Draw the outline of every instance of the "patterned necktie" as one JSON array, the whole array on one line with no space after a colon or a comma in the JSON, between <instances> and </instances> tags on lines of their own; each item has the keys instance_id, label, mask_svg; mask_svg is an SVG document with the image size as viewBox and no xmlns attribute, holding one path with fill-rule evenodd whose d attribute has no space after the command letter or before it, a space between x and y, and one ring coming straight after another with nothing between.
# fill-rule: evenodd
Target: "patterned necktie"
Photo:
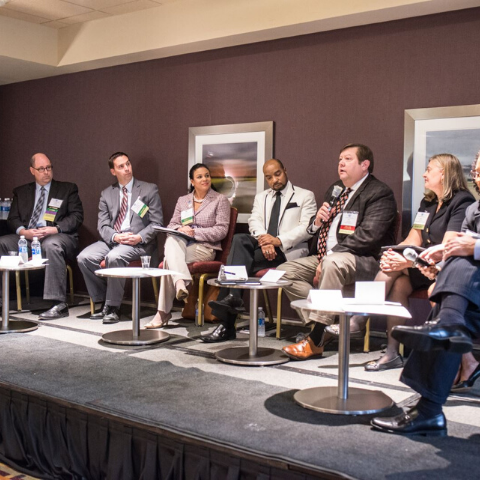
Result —
<instances>
[{"instance_id":1,"label":"patterned necktie","mask_svg":"<svg viewBox=\"0 0 480 480\"><path fill-rule=\"evenodd\" d=\"M36 204L31 218L27 229L31 229L36 227L42 211L43 211L45 196L46 189L43 187L41 187L41 193L39 198Z\"/></svg>"},{"instance_id":2,"label":"patterned necktie","mask_svg":"<svg viewBox=\"0 0 480 480\"><path fill-rule=\"evenodd\" d=\"M121 206L120 211L114 226L114 230L117 232L121 232L121 228L126 214L128 202L128 191L126 187L123 187L122 190L123 190L123 194Z\"/></svg>"},{"instance_id":3,"label":"patterned necktie","mask_svg":"<svg viewBox=\"0 0 480 480\"><path fill-rule=\"evenodd\" d=\"M268 228L267 233L275 237L278 235L278 226L280 213L281 199L281 192L278 191L275 193L276 197L273 207L272 207L270 219Z\"/></svg>"},{"instance_id":4,"label":"patterned necktie","mask_svg":"<svg viewBox=\"0 0 480 480\"><path fill-rule=\"evenodd\" d=\"M332 209L332 213L328 220L329 221L324 222L320 228L320 231L318 239L317 250L318 251L317 255L319 262L321 262L326 253L327 239L331 224L336 216L342 211L351 190L350 188L347 188L341 195L339 200Z\"/></svg>"}]
</instances>

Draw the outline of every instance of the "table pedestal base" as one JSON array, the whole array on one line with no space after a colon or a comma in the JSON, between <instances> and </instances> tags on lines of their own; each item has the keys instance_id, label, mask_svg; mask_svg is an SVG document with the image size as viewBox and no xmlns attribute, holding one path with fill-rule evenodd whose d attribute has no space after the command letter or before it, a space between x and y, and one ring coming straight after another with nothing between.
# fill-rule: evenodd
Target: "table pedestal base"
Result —
<instances>
[{"instance_id":1,"label":"table pedestal base","mask_svg":"<svg viewBox=\"0 0 480 480\"><path fill-rule=\"evenodd\" d=\"M289 359L282 351L269 348L257 348L257 352L255 356L249 356L249 347L234 347L222 350L216 353L216 359L222 362L231 364L251 366L262 366L280 364L288 362Z\"/></svg>"},{"instance_id":2,"label":"table pedestal base","mask_svg":"<svg viewBox=\"0 0 480 480\"><path fill-rule=\"evenodd\" d=\"M149 345L166 341L171 337L167 333L160 331L144 330L140 330L139 335L134 337L132 330L121 330L107 333L102 336L102 340L108 343L121 345L136 346Z\"/></svg>"},{"instance_id":3,"label":"table pedestal base","mask_svg":"<svg viewBox=\"0 0 480 480\"><path fill-rule=\"evenodd\" d=\"M8 324L6 328L0 324L0 334L13 333L22 333L32 331L38 329L38 324L34 322L30 321L16 320L9 320Z\"/></svg>"},{"instance_id":4,"label":"table pedestal base","mask_svg":"<svg viewBox=\"0 0 480 480\"><path fill-rule=\"evenodd\" d=\"M369 390L357 388L348 388L348 399L342 399L338 397L338 387L314 387L297 392L294 396L295 402L305 408L326 413L350 415L373 414L391 408L394 404L393 400L382 392L375 390Z\"/></svg>"}]
</instances>

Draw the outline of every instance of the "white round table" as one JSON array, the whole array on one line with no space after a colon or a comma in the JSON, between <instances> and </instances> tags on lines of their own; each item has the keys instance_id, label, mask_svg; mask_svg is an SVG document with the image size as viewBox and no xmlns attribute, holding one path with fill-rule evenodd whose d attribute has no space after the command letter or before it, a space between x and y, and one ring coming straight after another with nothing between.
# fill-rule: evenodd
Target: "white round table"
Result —
<instances>
[{"instance_id":1,"label":"white round table","mask_svg":"<svg viewBox=\"0 0 480 480\"><path fill-rule=\"evenodd\" d=\"M108 343L120 345L137 346L154 344L166 341L171 337L166 332L151 330L140 330L140 320L139 316L140 310L140 279L177 274L179 273L164 269L152 268L144 269L140 267L126 267L124 268L108 268L96 270L95 275L105 277L128 278L132 279L132 330L120 330L107 333L102 336L102 340Z\"/></svg>"},{"instance_id":2,"label":"white round table","mask_svg":"<svg viewBox=\"0 0 480 480\"><path fill-rule=\"evenodd\" d=\"M0 334L13 333L23 333L35 330L38 328L38 323L32 321L20 320L9 320L9 272L14 271L27 271L45 269L46 264L34 264L26 266L22 264L23 265L11 266L0 266L0 271L3 271L2 313L2 324L0 330Z\"/></svg>"},{"instance_id":3,"label":"white round table","mask_svg":"<svg viewBox=\"0 0 480 480\"><path fill-rule=\"evenodd\" d=\"M351 415L370 414L377 413L392 407L394 403L392 399L381 391L356 388L348 388L349 374L350 332L350 317L354 315L368 316L373 315L388 315L411 318L410 313L403 306L385 304L381 305L358 305L339 303L338 308L329 309L327 310L321 307L315 307L307 300L297 300L290 303L292 307L307 310L318 311L324 313L339 315L340 319L339 352L338 379L338 387L315 387L298 391L294 396L294 400L305 408L327 413Z\"/></svg>"},{"instance_id":4,"label":"white round table","mask_svg":"<svg viewBox=\"0 0 480 480\"><path fill-rule=\"evenodd\" d=\"M275 283L267 282L260 283L257 278L251 278L248 282L235 284L219 285L216 278L208 280L207 284L223 288L229 288L249 290L250 294L250 321L249 326L250 330L249 347L232 347L224 349L216 353L217 360L225 363L249 366L262 366L280 364L288 362L289 358L280 350L262 347L258 347L258 291L263 290L276 289L291 285L291 281L281 280Z\"/></svg>"}]
</instances>

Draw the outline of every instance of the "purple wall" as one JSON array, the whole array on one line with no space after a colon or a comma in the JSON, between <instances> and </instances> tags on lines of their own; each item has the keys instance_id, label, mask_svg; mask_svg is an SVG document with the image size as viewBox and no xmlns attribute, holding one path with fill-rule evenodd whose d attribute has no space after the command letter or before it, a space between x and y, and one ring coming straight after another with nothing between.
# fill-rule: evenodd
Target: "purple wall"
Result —
<instances>
[{"instance_id":1,"label":"purple wall","mask_svg":"<svg viewBox=\"0 0 480 480\"><path fill-rule=\"evenodd\" d=\"M27 165L31 154L40 151L46 153L55 165L55 179L77 182L86 212L86 220L81 232L83 247L96 239L96 223L99 192L114 180L108 171L107 158L115 150L129 152L133 162L135 176L159 184L166 220L170 218L177 198L186 189L188 136L188 127L273 120L275 124L275 155L283 160L294 183L314 191L320 201L326 188L335 179L339 148L350 141L369 144L376 155L375 175L392 186L400 206L401 199L404 126L404 109L480 103L480 12L478 8L455 12L329 32L66 75L0 87L0 157L4 174L0 176L0 197L10 196L13 186L32 181Z\"/></svg>"}]
</instances>

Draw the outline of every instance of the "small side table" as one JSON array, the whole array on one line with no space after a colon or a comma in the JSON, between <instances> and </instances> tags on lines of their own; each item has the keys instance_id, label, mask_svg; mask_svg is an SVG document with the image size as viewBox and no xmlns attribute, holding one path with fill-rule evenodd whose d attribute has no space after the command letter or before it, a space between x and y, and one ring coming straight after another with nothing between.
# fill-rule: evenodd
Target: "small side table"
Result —
<instances>
[{"instance_id":1,"label":"small side table","mask_svg":"<svg viewBox=\"0 0 480 480\"><path fill-rule=\"evenodd\" d=\"M23 333L35 330L39 327L36 322L23 320L9 320L9 272L14 271L25 271L45 269L45 263L40 265L32 265L28 266L20 265L14 267L8 266L0 266L0 271L3 271L2 313L2 324L0 330L0 334L11 333Z\"/></svg>"},{"instance_id":2,"label":"small side table","mask_svg":"<svg viewBox=\"0 0 480 480\"><path fill-rule=\"evenodd\" d=\"M148 269L129 267L123 268L110 268L95 270L97 276L105 277L128 278L132 279L132 330L120 330L107 333L102 336L102 340L108 343L120 345L136 346L149 345L167 341L170 337L166 332L150 330L140 330L140 320L139 316L140 310L140 279L145 278L158 277L175 274L176 272L164 269L152 268Z\"/></svg>"},{"instance_id":3,"label":"small side table","mask_svg":"<svg viewBox=\"0 0 480 480\"><path fill-rule=\"evenodd\" d=\"M226 285L225 288L241 289L250 291L250 327L249 347L233 347L222 350L216 353L217 360L226 363L249 366L262 366L286 363L290 360L282 351L270 348L258 347L258 317L257 313L258 307L258 291L263 290L276 289L291 285L291 281L281 280L275 283L265 283L258 284L258 279L252 278L252 284L247 283L243 283L231 285ZM207 283L214 286L223 287L217 284L215 279L210 279Z\"/></svg>"},{"instance_id":4,"label":"small side table","mask_svg":"<svg viewBox=\"0 0 480 480\"><path fill-rule=\"evenodd\" d=\"M317 311L339 315L340 319L339 354L338 377L338 387L315 387L298 391L294 396L294 401L305 408L327 413L350 415L371 414L380 412L393 406L393 400L381 391L356 388L349 388L348 384L349 376L350 330L349 320L351 316L356 315L366 316L371 315L389 315L407 318L411 318L410 312L402 306L392 305L356 305L342 304L333 310L327 310L315 307L306 300L297 300L290 303L294 308Z\"/></svg>"}]
</instances>

